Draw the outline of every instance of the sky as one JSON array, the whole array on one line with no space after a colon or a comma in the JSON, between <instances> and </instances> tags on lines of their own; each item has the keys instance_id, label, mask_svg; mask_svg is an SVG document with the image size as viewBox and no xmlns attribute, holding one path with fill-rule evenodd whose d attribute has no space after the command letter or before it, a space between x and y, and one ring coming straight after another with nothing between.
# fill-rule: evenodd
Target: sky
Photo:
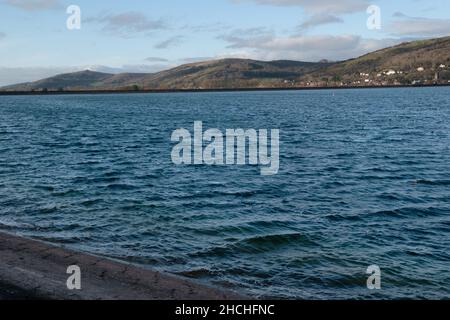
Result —
<instances>
[{"instance_id":1,"label":"sky","mask_svg":"<svg viewBox=\"0 0 450 320\"><path fill-rule=\"evenodd\" d=\"M450 35L450 1L446 0L232 0L166 0L162 1L132 0L123 1L115 0L0 0L0 86L10 84L35 80L61 73L88 69L98 71L117 73L122 72L154 72L191 62L232 57L265 60L287 59L304 61L341 60L357 57L369 52L406 41ZM66 22L70 15L66 11L71 4L80 7L81 21L80 29L68 30ZM371 15L367 10L372 4L380 8L380 29L368 28L367 21Z\"/></svg>"}]
</instances>

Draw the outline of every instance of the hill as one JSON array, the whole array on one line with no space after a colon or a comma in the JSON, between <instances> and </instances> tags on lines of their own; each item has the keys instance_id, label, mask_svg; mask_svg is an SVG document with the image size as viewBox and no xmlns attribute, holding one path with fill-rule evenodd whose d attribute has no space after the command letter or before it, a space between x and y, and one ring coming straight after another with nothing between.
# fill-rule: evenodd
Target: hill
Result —
<instances>
[{"instance_id":1,"label":"hill","mask_svg":"<svg viewBox=\"0 0 450 320\"><path fill-rule=\"evenodd\" d=\"M14 91L47 90L53 91L58 90L102 90L147 89L203 89L226 88L257 87L265 87L293 82L297 78L313 71L323 69L330 65L329 63L314 63L291 61L274 61L268 62L240 59L223 59L182 65L176 68L152 74L135 74L131 73L119 74L111 74L88 71L59 75L34 82L3 87L2 90Z\"/></svg>"},{"instance_id":2,"label":"hill","mask_svg":"<svg viewBox=\"0 0 450 320\"><path fill-rule=\"evenodd\" d=\"M410 42L374 52L355 59L351 59L331 66L324 70L308 74L303 80L312 81L318 81L318 79L323 79L329 82L334 82L343 83L344 85L357 84L362 81L381 85L386 84L403 84L424 83L436 81L447 82L450 80L450 37L436 39Z\"/></svg>"},{"instance_id":3,"label":"hill","mask_svg":"<svg viewBox=\"0 0 450 320\"><path fill-rule=\"evenodd\" d=\"M342 86L367 86L430 84L438 83L445 84L450 83L450 37L410 42L374 52L361 57L341 62L303 62L283 60L277 61L260 61L244 59L226 59L187 64L168 70L152 74L132 73L114 74L86 71L60 75L34 82L2 87L2 91L48 91L95 90L188 89L217 89L311 87Z\"/></svg>"},{"instance_id":4,"label":"hill","mask_svg":"<svg viewBox=\"0 0 450 320\"><path fill-rule=\"evenodd\" d=\"M321 70L329 66L329 63L315 63L291 61L273 61L269 62L239 59L223 59L225 60L210 61L184 65L170 70L165 71L146 77L142 84L144 88L161 89L203 89L226 88L230 89L235 88L250 88L269 87L285 85L292 85L299 78L313 71Z\"/></svg>"},{"instance_id":5,"label":"hill","mask_svg":"<svg viewBox=\"0 0 450 320\"><path fill-rule=\"evenodd\" d=\"M57 90L65 88L70 88L74 90L79 89L90 87L94 87L98 83L108 79L112 76L111 74L98 72L86 71L72 73L59 75L52 77L33 82L9 86L2 88L4 90L19 90L24 91L37 90L41 90L45 88L49 90Z\"/></svg>"}]
</instances>

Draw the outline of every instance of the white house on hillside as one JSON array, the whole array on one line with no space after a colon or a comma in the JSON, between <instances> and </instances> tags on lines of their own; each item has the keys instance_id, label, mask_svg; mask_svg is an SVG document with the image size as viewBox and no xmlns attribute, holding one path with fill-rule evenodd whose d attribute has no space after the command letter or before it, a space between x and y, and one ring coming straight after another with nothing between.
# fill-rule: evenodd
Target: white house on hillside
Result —
<instances>
[{"instance_id":1,"label":"white house on hillside","mask_svg":"<svg viewBox=\"0 0 450 320\"><path fill-rule=\"evenodd\" d=\"M390 70L386 72L386 75L390 76L391 75L395 75L396 73L396 71L394 70Z\"/></svg>"}]
</instances>

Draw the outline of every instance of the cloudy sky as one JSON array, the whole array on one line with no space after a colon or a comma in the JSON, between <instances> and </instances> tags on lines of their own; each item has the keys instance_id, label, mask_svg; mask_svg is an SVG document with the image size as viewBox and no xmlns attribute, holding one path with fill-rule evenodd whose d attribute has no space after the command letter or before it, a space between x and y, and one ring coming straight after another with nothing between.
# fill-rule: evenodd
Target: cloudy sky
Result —
<instances>
[{"instance_id":1,"label":"cloudy sky","mask_svg":"<svg viewBox=\"0 0 450 320\"><path fill-rule=\"evenodd\" d=\"M89 69L108 72L153 72L189 62L228 57L237 57L267 60L284 59L315 61L323 59L340 60L358 56L377 49L409 40L450 35L450 1L446 0L233 0L168 0L160 1L130 0L125 1L109 0L90 1L86 0L0 0L0 85L29 81L60 73ZM66 12L68 5L78 5L81 10L81 30L67 30L66 21L69 16ZM377 5L381 10L381 30L371 30L367 29L367 8L371 5Z\"/></svg>"}]
</instances>

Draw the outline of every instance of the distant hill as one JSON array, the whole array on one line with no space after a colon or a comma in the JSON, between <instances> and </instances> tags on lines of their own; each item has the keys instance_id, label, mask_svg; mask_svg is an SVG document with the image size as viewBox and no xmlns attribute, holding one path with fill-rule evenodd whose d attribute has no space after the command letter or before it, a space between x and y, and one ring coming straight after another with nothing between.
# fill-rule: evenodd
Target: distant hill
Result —
<instances>
[{"instance_id":1,"label":"distant hill","mask_svg":"<svg viewBox=\"0 0 450 320\"><path fill-rule=\"evenodd\" d=\"M32 91L109 90L176 89L221 89L307 87L326 86L370 86L417 84L450 83L450 37L405 43L368 54L358 58L340 62L333 62L323 61L315 63L283 60L270 62L242 59L226 59L187 64L168 70L152 74L134 73L114 74L86 71L60 75L34 82L2 87L1 91Z\"/></svg>"},{"instance_id":2,"label":"distant hill","mask_svg":"<svg viewBox=\"0 0 450 320\"><path fill-rule=\"evenodd\" d=\"M286 81L292 81L313 71L323 69L331 65L330 63L314 63L291 61L274 61L268 62L239 59L224 59L183 65L172 69L152 74L135 74L131 73L121 74L113 74L85 71L60 75L34 82L8 86L1 89L6 90L20 91L41 90L86 90L115 89L119 90L130 89L201 89L224 88L257 87L264 87L282 84Z\"/></svg>"},{"instance_id":3,"label":"distant hill","mask_svg":"<svg viewBox=\"0 0 450 320\"><path fill-rule=\"evenodd\" d=\"M311 72L324 69L331 65L328 63L315 63L291 61L275 61L267 62L251 60L237 59L224 59L226 60L210 61L184 65L173 69L157 73L144 78L142 85L144 88L165 89L203 89L226 88L248 88L269 87L283 85L287 85L299 78Z\"/></svg>"},{"instance_id":4,"label":"distant hill","mask_svg":"<svg viewBox=\"0 0 450 320\"><path fill-rule=\"evenodd\" d=\"M364 74L362 78L392 84L398 83L403 84L411 84L415 81L423 82L430 81L435 81L436 72L440 81L448 82L450 79L450 37L436 39L410 42L377 51L363 56L356 59L352 59L332 65L324 70L313 72L302 78L312 81L323 78L331 81L348 83L361 80L361 74Z\"/></svg>"},{"instance_id":5,"label":"distant hill","mask_svg":"<svg viewBox=\"0 0 450 320\"><path fill-rule=\"evenodd\" d=\"M101 82L108 79L113 75L105 73L86 71L82 71L80 72L71 73L67 74L63 74L48 78L33 82L9 86L2 88L8 90L21 90L25 91L34 90L40 90L45 88L49 90L56 90L70 88L75 90L81 88L93 87L97 83Z\"/></svg>"}]
</instances>

